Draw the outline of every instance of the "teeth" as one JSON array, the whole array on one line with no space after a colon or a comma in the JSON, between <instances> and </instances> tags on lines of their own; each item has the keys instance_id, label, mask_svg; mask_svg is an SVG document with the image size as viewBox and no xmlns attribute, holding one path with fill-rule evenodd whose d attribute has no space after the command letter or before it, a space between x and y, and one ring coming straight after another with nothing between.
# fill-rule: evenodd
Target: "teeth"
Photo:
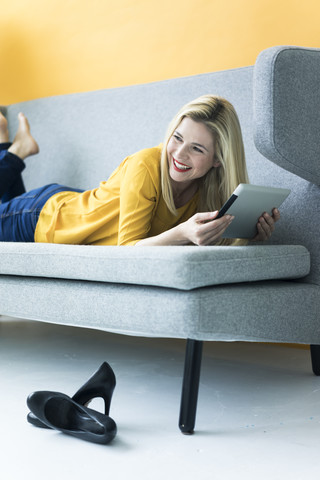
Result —
<instances>
[{"instance_id":1,"label":"teeth","mask_svg":"<svg viewBox=\"0 0 320 480\"><path fill-rule=\"evenodd\" d=\"M174 165L175 163L176 167L182 170L187 170L191 168L192 167L189 167L178 162L179 161L174 160Z\"/></svg>"}]
</instances>

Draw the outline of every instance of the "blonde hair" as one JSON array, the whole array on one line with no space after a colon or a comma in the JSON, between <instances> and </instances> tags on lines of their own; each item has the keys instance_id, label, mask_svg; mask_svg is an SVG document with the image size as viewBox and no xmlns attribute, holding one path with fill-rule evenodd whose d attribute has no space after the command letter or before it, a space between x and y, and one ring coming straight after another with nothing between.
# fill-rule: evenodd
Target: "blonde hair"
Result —
<instances>
[{"instance_id":1,"label":"blonde hair","mask_svg":"<svg viewBox=\"0 0 320 480\"><path fill-rule=\"evenodd\" d=\"M177 214L170 181L167 153L167 146L170 139L182 120L186 117L190 118L194 121L203 123L212 134L214 142L214 152L215 160L219 162L221 166L211 169L201 180L199 186L199 200L198 211L210 211L219 210L232 193L239 183L249 183L245 159L245 155L240 123L236 112L232 104L220 96L212 95L204 95L190 102L181 108L169 125L163 144L161 163L162 194L168 208L173 214ZM239 239L223 239L219 244L226 245L241 245L247 242Z\"/></svg>"}]
</instances>

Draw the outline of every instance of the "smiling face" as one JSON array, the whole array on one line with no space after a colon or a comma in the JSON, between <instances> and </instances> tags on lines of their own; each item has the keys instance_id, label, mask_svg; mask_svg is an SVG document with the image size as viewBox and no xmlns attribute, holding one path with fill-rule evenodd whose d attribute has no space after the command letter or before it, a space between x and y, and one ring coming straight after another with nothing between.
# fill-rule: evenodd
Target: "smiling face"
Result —
<instances>
[{"instance_id":1,"label":"smiling face","mask_svg":"<svg viewBox=\"0 0 320 480\"><path fill-rule=\"evenodd\" d=\"M204 176L211 168L219 166L219 162L214 159L214 141L212 135L203 123L195 121L188 117L185 117L174 132L169 141L167 147L167 153L170 179L172 186L176 192L184 190L189 187L193 187L196 181Z\"/></svg>"}]
</instances>

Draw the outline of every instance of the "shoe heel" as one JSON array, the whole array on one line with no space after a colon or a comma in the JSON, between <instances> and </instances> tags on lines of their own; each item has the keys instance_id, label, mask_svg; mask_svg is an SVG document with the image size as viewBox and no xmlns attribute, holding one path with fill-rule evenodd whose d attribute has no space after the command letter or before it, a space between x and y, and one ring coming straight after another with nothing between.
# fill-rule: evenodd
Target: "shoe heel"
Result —
<instances>
[{"instance_id":1,"label":"shoe heel","mask_svg":"<svg viewBox=\"0 0 320 480\"><path fill-rule=\"evenodd\" d=\"M77 403L84 405L91 399L101 397L104 401L105 411L105 415L109 415L110 406L112 397L116 384L116 380L115 375L110 365L105 361L99 368L80 389L76 392L72 398Z\"/></svg>"}]
</instances>

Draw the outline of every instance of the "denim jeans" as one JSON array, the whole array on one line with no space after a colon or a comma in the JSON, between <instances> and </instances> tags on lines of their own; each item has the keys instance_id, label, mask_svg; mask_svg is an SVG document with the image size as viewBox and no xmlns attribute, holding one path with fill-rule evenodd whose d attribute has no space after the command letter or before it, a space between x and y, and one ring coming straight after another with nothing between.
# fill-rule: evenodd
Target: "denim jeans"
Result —
<instances>
[{"instance_id":1,"label":"denim jeans","mask_svg":"<svg viewBox=\"0 0 320 480\"><path fill-rule=\"evenodd\" d=\"M7 151L11 144L9 143L0 143L0 198L3 203L25 192L25 189L21 175L21 173L25 167L24 162L20 158L13 154Z\"/></svg>"},{"instance_id":2,"label":"denim jeans","mask_svg":"<svg viewBox=\"0 0 320 480\"><path fill-rule=\"evenodd\" d=\"M51 196L62 191L71 191L82 192L83 190L72 188L57 184L51 184L26 192L21 175L24 165L21 159L6 150L11 144L0 144L0 195L1 199L0 210L0 241L15 242L33 242L36 225L41 211L44 205Z\"/></svg>"}]
</instances>

